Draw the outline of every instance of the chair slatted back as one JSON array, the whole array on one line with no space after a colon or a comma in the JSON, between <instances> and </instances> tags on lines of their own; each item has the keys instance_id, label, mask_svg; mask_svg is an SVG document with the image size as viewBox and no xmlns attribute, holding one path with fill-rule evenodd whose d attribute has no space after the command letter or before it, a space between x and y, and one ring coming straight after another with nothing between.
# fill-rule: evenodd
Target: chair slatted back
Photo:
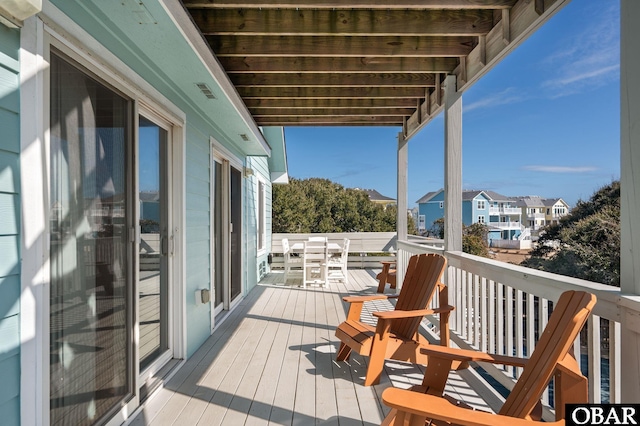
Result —
<instances>
[{"instance_id":1,"label":"chair slatted back","mask_svg":"<svg viewBox=\"0 0 640 426\"><path fill-rule=\"evenodd\" d=\"M596 302L596 297L589 293L581 291L568 291L563 293L555 305L548 323L521 375L505 402L499 413L513 417L528 418L541 398L544 391L551 379L558 363L564 359L572 348L575 340L586 322Z\"/></svg>"},{"instance_id":2,"label":"chair slatted back","mask_svg":"<svg viewBox=\"0 0 640 426\"><path fill-rule=\"evenodd\" d=\"M442 256L438 254L420 254L411 257L406 271L402 287L396 303L395 310L415 310L426 309L436 290L446 266L446 259ZM399 336L409 338L413 338L418 329L422 318L411 318L395 321L391 328L391 332Z\"/></svg>"},{"instance_id":3,"label":"chair slatted back","mask_svg":"<svg viewBox=\"0 0 640 426\"><path fill-rule=\"evenodd\" d=\"M303 257L305 265L310 264L314 264L327 263L328 253L327 243L323 241L308 241L304 243Z\"/></svg>"}]
</instances>

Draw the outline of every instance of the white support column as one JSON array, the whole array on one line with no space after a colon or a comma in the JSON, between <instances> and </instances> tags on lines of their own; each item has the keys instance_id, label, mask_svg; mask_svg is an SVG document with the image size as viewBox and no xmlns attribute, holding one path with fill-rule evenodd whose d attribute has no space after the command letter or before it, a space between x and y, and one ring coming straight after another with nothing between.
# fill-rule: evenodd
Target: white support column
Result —
<instances>
[{"instance_id":1,"label":"white support column","mask_svg":"<svg viewBox=\"0 0 640 426\"><path fill-rule=\"evenodd\" d=\"M408 187L408 141L404 137L404 132L398 133L397 175L397 223L396 228L398 241L406 241L408 237L407 227ZM408 262L408 258L409 254L403 251L398 250L397 255L397 283L396 292L400 292L404 278L404 267Z\"/></svg>"},{"instance_id":2,"label":"white support column","mask_svg":"<svg viewBox=\"0 0 640 426\"><path fill-rule=\"evenodd\" d=\"M404 139L403 133L398 133L398 146L397 169L397 236L398 240L407 240L407 230L408 189L408 141Z\"/></svg>"},{"instance_id":3,"label":"white support column","mask_svg":"<svg viewBox=\"0 0 640 426\"><path fill-rule=\"evenodd\" d=\"M445 80L444 119L445 144L444 151L445 163L444 167L445 179L444 185L445 201L444 205L445 213L445 229L444 242L446 251L462 251L462 94L457 92L456 75L448 75Z\"/></svg>"},{"instance_id":4,"label":"white support column","mask_svg":"<svg viewBox=\"0 0 640 426\"><path fill-rule=\"evenodd\" d=\"M637 24L640 20L640 3L636 0L621 0L621 129L621 289L623 293L640 295L640 210L640 135L640 84L637 76L640 75L640 57L637 53L640 49L640 28ZM621 325L621 365L624 370L621 379L621 403L640 402L640 335L637 330L631 330L630 325L637 321L623 310Z\"/></svg>"}]
</instances>

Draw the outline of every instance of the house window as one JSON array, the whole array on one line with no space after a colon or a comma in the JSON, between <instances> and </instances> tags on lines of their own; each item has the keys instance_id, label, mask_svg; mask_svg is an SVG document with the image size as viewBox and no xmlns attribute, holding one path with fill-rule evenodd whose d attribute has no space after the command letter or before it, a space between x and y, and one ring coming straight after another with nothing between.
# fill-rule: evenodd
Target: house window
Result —
<instances>
[{"instance_id":1,"label":"house window","mask_svg":"<svg viewBox=\"0 0 640 426\"><path fill-rule=\"evenodd\" d=\"M444 208L444 203L445 202L441 201L439 203L439 208L442 209Z\"/></svg>"},{"instance_id":2,"label":"house window","mask_svg":"<svg viewBox=\"0 0 640 426\"><path fill-rule=\"evenodd\" d=\"M259 180L258 183L258 200L257 237L257 250L264 250L266 243L266 216L265 212L266 208L265 184Z\"/></svg>"},{"instance_id":3,"label":"house window","mask_svg":"<svg viewBox=\"0 0 640 426\"><path fill-rule=\"evenodd\" d=\"M478 200L477 203L477 209L482 210L486 209L485 208L485 201L483 200Z\"/></svg>"},{"instance_id":4,"label":"house window","mask_svg":"<svg viewBox=\"0 0 640 426\"><path fill-rule=\"evenodd\" d=\"M479 215L478 218L478 223L483 224L485 223L485 216L483 215Z\"/></svg>"}]
</instances>

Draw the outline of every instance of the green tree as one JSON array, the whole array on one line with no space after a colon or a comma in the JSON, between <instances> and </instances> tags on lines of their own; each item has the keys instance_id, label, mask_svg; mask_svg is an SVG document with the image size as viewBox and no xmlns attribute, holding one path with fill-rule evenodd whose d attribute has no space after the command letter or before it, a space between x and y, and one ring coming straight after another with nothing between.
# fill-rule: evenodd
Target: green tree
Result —
<instances>
[{"instance_id":1,"label":"green tree","mask_svg":"<svg viewBox=\"0 0 640 426\"><path fill-rule=\"evenodd\" d=\"M312 178L303 180L292 178L288 185L276 185L273 187L272 228L275 233L318 233L341 232L392 232L396 230L396 206L390 206L385 208L372 202L364 191L355 189L345 189L343 186L326 179Z\"/></svg>"},{"instance_id":2,"label":"green tree","mask_svg":"<svg viewBox=\"0 0 640 426\"><path fill-rule=\"evenodd\" d=\"M469 226L463 225L463 233L462 238L463 252L484 257L489 257L489 252L487 243L488 239L488 228L485 224L475 223ZM443 239L445 230L444 218L439 218L432 224L429 233L437 238Z\"/></svg>"},{"instance_id":3,"label":"green tree","mask_svg":"<svg viewBox=\"0 0 640 426\"><path fill-rule=\"evenodd\" d=\"M546 227L530 257L520 264L528 267L610 285L619 286L620 280L620 181L614 181L595 192L588 201L579 201L574 209L557 224L553 224Z\"/></svg>"}]
</instances>

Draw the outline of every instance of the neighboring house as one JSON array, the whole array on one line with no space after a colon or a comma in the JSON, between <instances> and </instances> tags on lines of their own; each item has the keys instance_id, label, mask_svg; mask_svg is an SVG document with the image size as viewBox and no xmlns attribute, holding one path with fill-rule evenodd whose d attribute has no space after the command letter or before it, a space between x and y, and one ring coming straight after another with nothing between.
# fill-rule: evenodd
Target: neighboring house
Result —
<instances>
[{"instance_id":1,"label":"neighboring house","mask_svg":"<svg viewBox=\"0 0 640 426\"><path fill-rule=\"evenodd\" d=\"M528 196L524 197L515 197L516 205L521 208L524 219L525 225L533 231L538 231L547 224L558 223L560 218L568 214L570 209L568 204L560 198L545 199L538 196Z\"/></svg>"},{"instance_id":2,"label":"neighboring house","mask_svg":"<svg viewBox=\"0 0 640 426\"><path fill-rule=\"evenodd\" d=\"M395 205L397 200L383 195L378 192L378 191L370 189L362 189L369 197L370 201L376 204L382 205L385 207L389 205Z\"/></svg>"},{"instance_id":3,"label":"neighboring house","mask_svg":"<svg viewBox=\"0 0 640 426\"><path fill-rule=\"evenodd\" d=\"M462 194L462 220L464 225L468 226L475 223L481 223L489 226L489 240L510 240L520 238L523 231L521 221L521 212L512 200L507 197L492 191L476 190L465 190ZM427 230L433 227L434 222L444 216L444 189L428 193L415 202L418 204L418 222L424 221Z\"/></svg>"},{"instance_id":4,"label":"neighboring house","mask_svg":"<svg viewBox=\"0 0 640 426\"><path fill-rule=\"evenodd\" d=\"M533 231L537 231L546 225L545 214L546 209L544 201L546 201L540 197L536 196L529 196L525 197L516 197L516 205L521 209L524 223L527 227Z\"/></svg>"},{"instance_id":5,"label":"neighboring house","mask_svg":"<svg viewBox=\"0 0 640 426\"><path fill-rule=\"evenodd\" d=\"M545 219L547 224L559 223L560 218L567 215L570 209L568 204L560 198L554 198L550 199L544 199L545 211Z\"/></svg>"},{"instance_id":6,"label":"neighboring house","mask_svg":"<svg viewBox=\"0 0 640 426\"><path fill-rule=\"evenodd\" d=\"M5 425L120 423L138 407L154 376L173 361L189 358L211 334L225 311L235 308L266 271L270 245L272 183L287 183L287 168L282 127L258 127L180 4L157 1L49 0L26 2L2 2L2 7L17 7L0 20L0 299L0 424ZM33 9L21 15L23 6Z\"/></svg>"}]
</instances>

